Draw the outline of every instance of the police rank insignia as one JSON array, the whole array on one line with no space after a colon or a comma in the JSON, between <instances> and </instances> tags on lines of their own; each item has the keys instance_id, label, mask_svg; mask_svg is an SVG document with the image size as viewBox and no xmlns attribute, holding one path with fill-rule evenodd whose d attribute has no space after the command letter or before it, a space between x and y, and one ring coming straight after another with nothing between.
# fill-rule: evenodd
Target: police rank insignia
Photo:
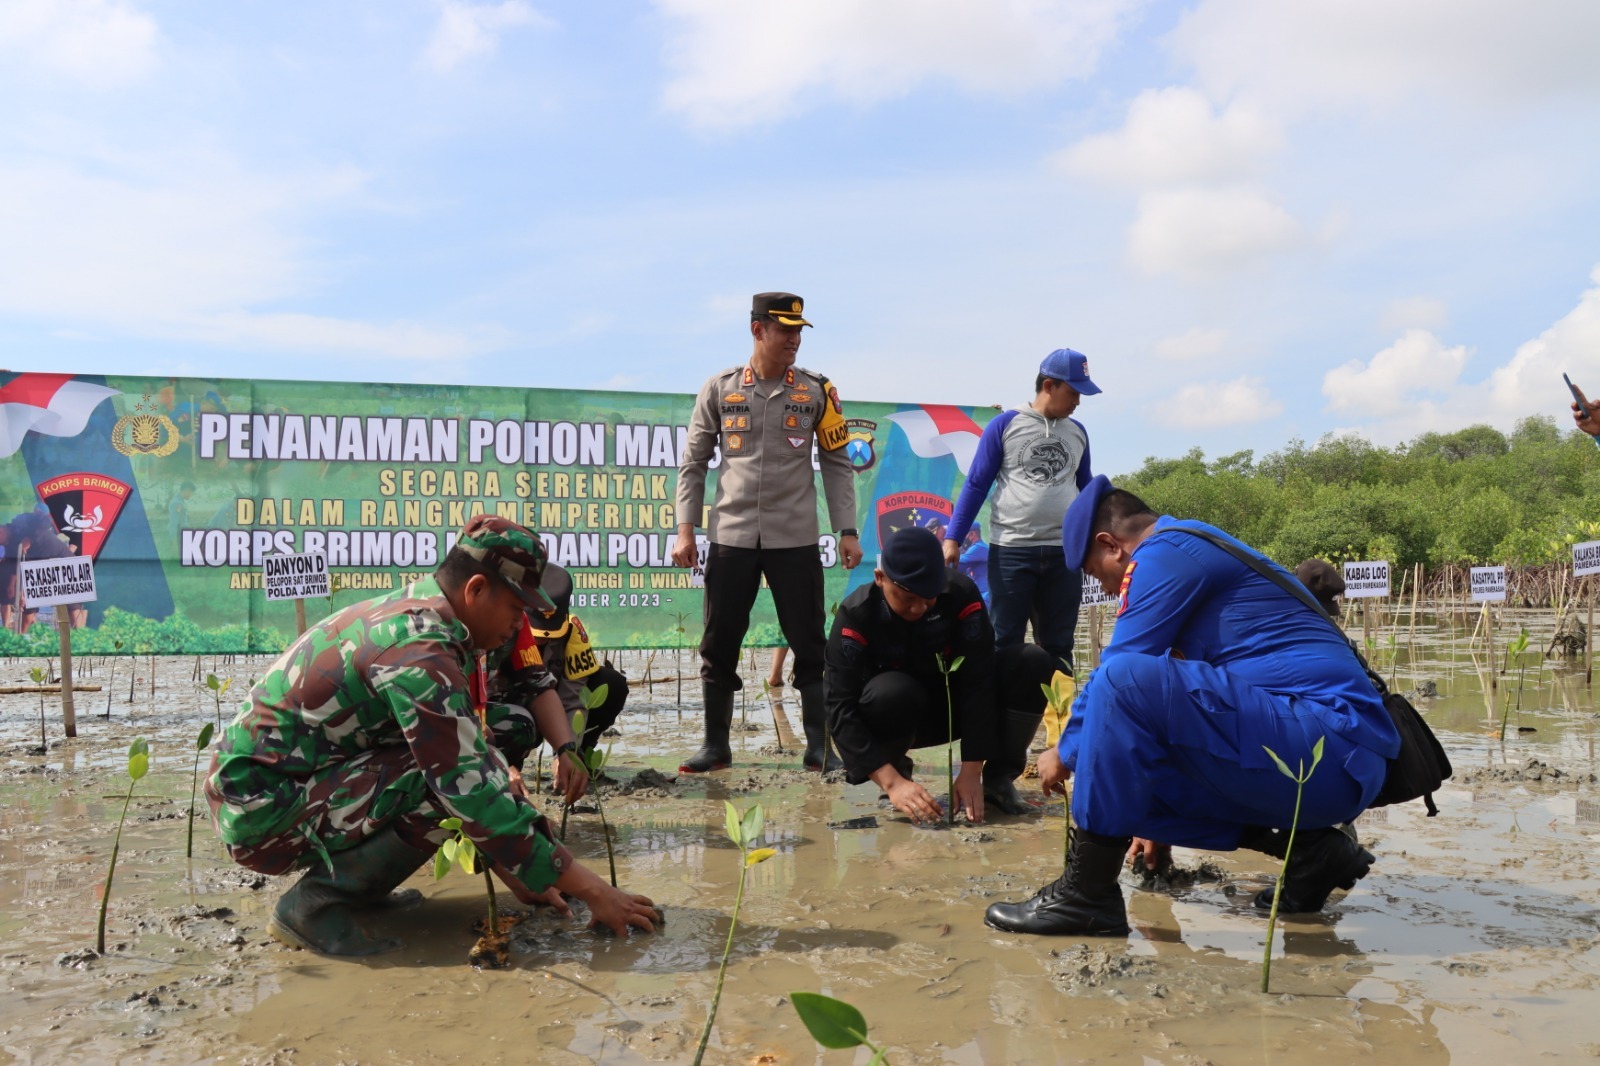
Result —
<instances>
[{"instance_id":1,"label":"police rank insignia","mask_svg":"<svg viewBox=\"0 0 1600 1066\"><path fill-rule=\"evenodd\" d=\"M789 395L789 399L796 403L812 403L813 397L810 393L804 392L794 392Z\"/></svg>"},{"instance_id":2,"label":"police rank insignia","mask_svg":"<svg viewBox=\"0 0 1600 1066\"><path fill-rule=\"evenodd\" d=\"M729 404L742 403L746 402L746 397L743 393L737 392L726 394L723 398L723 402Z\"/></svg>"},{"instance_id":3,"label":"police rank insignia","mask_svg":"<svg viewBox=\"0 0 1600 1066\"><path fill-rule=\"evenodd\" d=\"M744 443L744 439L742 435L738 433L727 434L725 439L728 451L735 451L742 450Z\"/></svg>"},{"instance_id":4,"label":"police rank insignia","mask_svg":"<svg viewBox=\"0 0 1600 1066\"><path fill-rule=\"evenodd\" d=\"M1129 601L1130 584L1137 562L1131 560L1122 578L1119 590L1119 601L1116 615L1120 616L1127 608Z\"/></svg>"},{"instance_id":5,"label":"police rank insignia","mask_svg":"<svg viewBox=\"0 0 1600 1066\"><path fill-rule=\"evenodd\" d=\"M739 416L725 416L723 420L723 426L724 430L747 430L749 427L749 420L748 416L741 415Z\"/></svg>"},{"instance_id":6,"label":"police rank insignia","mask_svg":"<svg viewBox=\"0 0 1600 1066\"><path fill-rule=\"evenodd\" d=\"M800 427L799 418L793 414L785 417L785 427L791 429L796 429Z\"/></svg>"}]
</instances>

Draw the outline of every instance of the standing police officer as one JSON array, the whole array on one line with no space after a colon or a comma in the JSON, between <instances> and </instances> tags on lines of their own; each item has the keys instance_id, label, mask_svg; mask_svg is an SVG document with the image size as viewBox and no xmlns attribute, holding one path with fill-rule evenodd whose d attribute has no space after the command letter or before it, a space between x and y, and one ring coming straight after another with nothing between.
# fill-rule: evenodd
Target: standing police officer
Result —
<instances>
[{"instance_id":1,"label":"standing police officer","mask_svg":"<svg viewBox=\"0 0 1600 1066\"><path fill-rule=\"evenodd\" d=\"M690 421L677 490L678 537L672 554L674 565L689 567L697 561L695 530L704 510L706 475L713 453L720 446L721 465L708 527L709 551L705 567L704 631L701 646L705 729L703 747L679 767L682 772L709 772L732 764L729 738L735 693L743 686L737 671L740 649L763 575L771 590L780 626L794 656L794 679L800 694L806 744L803 764L810 770L836 769L839 763L827 749L823 695L824 593L812 455L816 442L831 527L839 533L839 556L848 570L862 559L855 520L854 473L844 450L847 435L837 391L825 376L794 366L806 322L802 298L789 293L769 292L753 296L751 316L752 353L748 363L713 375L700 390Z\"/></svg>"}]
</instances>

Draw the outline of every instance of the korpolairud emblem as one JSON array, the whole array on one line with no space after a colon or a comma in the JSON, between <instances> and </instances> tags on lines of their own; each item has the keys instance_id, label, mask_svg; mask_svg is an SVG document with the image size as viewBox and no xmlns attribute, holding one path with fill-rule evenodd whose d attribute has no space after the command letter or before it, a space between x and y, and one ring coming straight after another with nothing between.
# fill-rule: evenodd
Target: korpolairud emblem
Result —
<instances>
[{"instance_id":1,"label":"korpolairud emblem","mask_svg":"<svg viewBox=\"0 0 1600 1066\"><path fill-rule=\"evenodd\" d=\"M172 420L152 399L151 394L147 391L132 413L123 415L114 425L111 436L111 442L117 451L126 456L141 454L162 457L172 454L178 448L179 432Z\"/></svg>"}]
</instances>

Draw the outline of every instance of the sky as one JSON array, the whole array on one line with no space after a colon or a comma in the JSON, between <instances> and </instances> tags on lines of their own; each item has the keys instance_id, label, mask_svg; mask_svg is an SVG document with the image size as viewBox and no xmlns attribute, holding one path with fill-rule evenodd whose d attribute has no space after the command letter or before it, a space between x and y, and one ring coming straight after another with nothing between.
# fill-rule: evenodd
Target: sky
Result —
<instances>
[{"instance_id":1,"label":"sky","mask_svg":"<svg viewBox=\"0 0 1600 1066\"><path fill-rule=\"evenodd\" d=\"M1528 414L1568 418L1562 371L1600 396L1600 12L1594 0L1193 0L1187 4L1122 0L663 0L595 3L477 0L0 0L0 364L12 370L443 383L693 392L709 374L747 358L749 294L769 289L802 294L810 321L799 362L833 378L845 400L1023 405L1041 358L1059 346L1084 352L1102 393L1081 405L1098 471L1115 475L1198 446L1212 457L1352 431L1385 445L1485 421L1506 430Z\"/></svg>"}]
</instances>

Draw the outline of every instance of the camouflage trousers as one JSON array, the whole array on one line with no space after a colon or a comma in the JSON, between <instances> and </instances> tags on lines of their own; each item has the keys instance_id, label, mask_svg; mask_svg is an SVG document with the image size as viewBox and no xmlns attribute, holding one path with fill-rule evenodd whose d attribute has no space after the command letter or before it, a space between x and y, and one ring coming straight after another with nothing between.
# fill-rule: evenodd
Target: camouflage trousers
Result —
<instances>
[{"instance_id":1,"label":"camouflage trousers","mask_svg":"<svg viewBox=\"0 0 1600 1066\"><path fill-rule=\"evenodd\" d=\"M409 746L395 745L368 750L318 771L302 780L294 819L274 835L249 845L225 844L229 856L241 866L259 873L277 875L318 860L323 849L333 853L353 848L390 826L404 842L420 850L434 850L451 835L438 825L448 814L429 791ZM541 740L531 711L519 705L490 703L486 711L490 742L511 766L519 768ZM206 795L214 820L224 801L207 782ZM539 825L550 836L544 818Z\"/></svg>"}]
</instances>

